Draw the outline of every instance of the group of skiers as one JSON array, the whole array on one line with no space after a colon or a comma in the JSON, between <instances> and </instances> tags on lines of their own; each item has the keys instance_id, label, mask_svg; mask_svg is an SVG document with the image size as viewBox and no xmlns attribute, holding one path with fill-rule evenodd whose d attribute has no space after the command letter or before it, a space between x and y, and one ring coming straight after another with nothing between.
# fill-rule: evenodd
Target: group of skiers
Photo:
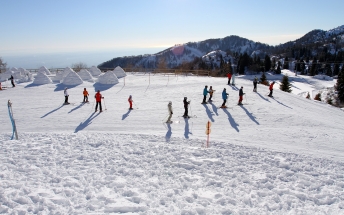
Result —
<instances>
[{"instance_id":1,"label":"group of skiers","mask_svg":"<svg viewBox=\"0 0 344 215\"><path fill-rule=\"evenodd\" d=\"M100 92L100 90L97 90L97 94L96 92L94 99L95 97L96 104L95 108L95 112L97 112L99 106L100 113L101 111L102 113L102 108L101 99L105 99L104 98ZM65 98L64 105L66 105L71 104L68 101L69 96L68 92L68 88L66 87L65 86L64 93ZM83 97L83 103L87 103L89 102L88 99L89 94L85 87L84 89L83 92L84 99ZM133 105L133 101L132 96L131 94L128 99L129 105L129 110L133 110L132 103Z\"/></svg>"},{"instance_id":2,"label":"group of skiers","mask_svg":"<svg viewBox=\"0 0 344 215\"><path fill-rule=\"evenodd\" d=\"M207 104L208 102L212 102L212 98L215 91L211 85L208 91L208 85L205 85L204 89L203 90L203 99L202 104ZM101 99L105 99L104 98L101 94L99 89L95 95L96 106L95 107L95 112L97 112L99 105L99 109L101 113L102 112L102 108ZM190 115L189 117L188 112L189 106L191 101L189 99L189 102L185 96L183 101L184 107L184 112L183 117L186 118L190 118ZM227 108L226 103L228 98L228 94L225 87L222 92L222 96L223 102L220 108ZM168 106L168 118L166 122L168 123L172 122L171 119L173 114L172 103L173 102L169 101ZM242 105L243 97L245 94L243 91L243 85L239 90L239 96L238 105ZM69 88L65 87L64 92L65 100L64 105L66 105L70 104L68 100L69 95L67 89ZM83 99L83 103L88 103L88 98L89 94L85 87L83 93L84 98ZM253 81L253 92L257 92L257 88L258 80L256 76ZM130 95L128 99L129 105L129 110L133 110L133 106L132 108L133 102L132 95ZM269 87L270 93L268 96L272 97L273 90L273 86L276 82L272 82ZM230 72L229 74L228 72L228 84L230 84L231 76ZM209 98L207 103L207 94L209 94Z\"/></svg>"}]
</instances>

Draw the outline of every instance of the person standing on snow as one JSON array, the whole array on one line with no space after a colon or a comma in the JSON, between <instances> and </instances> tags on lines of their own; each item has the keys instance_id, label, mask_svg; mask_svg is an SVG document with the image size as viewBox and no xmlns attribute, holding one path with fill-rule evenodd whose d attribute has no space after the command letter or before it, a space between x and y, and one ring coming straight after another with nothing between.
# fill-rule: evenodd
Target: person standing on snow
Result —
<instances>
[{"instance_id":1,"label":"person standing on snow","mask_svg":"<svg viewBox=\"0 0 344 215\"><path fill-rule=\"evenodd\" d=\"M232 85L235 86L235 72L232 77Z\"/></svg>"},{"instance_id":2,"label":"person standing on snow","mask_svg":"<svg viewBox=\"0 0 344 215\"><path fill-rule=\"evenodd\" d=\"M187 97L184 97L183 104L184 102L184 111L185 109L183 117L185 118L189 118L188 113L188 106L190 103L190 101L187 101Z\"/></svg>"},{"instance_id":3,"label":"person standing on snow","mask_svg":"<svg viewBox=\"0 0 344 215\"><path fill-rule=\"evenodd\" d=\"M206 104L206 97L209 92L207 89L208 86L206 85L203 91L203 99L202 104Z\"/></svg>"},{"instance_id":4,"label":"person standing on snow","mask_svg":"<svg viewBox=\"0 0 344 215\"><path fill-rule=\"evenodd\" d=\"M213 93L216 91L212 89L212 86L210 86L209 92L210 98L209 96L208 102L212 102L212 99Z\"/></svg>"},{"instance_id":5,"label":"person standing on snow","mask_svg":"<svg viewBox=\"0 0 344 215\"><path fill-rule=\"evenodd\" d=\"M169 101L168 106L168 110L169 116L166 122L167 123L172 123L171 118L173 114L172 103L173 102Z\"/></svg>"},{"instance_id":6,"label":"person standing on snow","mask_svg":"<svg viewBox=\"0 0 344 215\"><path fill-rule=\"evenodd\" d=\"M242 105L243 95L246 93L243 93L243 87L242 85L239 91L239 98L238 105Z\"/></svg>"},{"instance_id":7,"label":"person standing on snow","mask_svg":"<svg viewBox=\"0 0 344 215\"><path fill-rule=\"evenodd\" d=\"M104 97L102 97L101 93L100 95L100 91L99 89L95 95L96 103L95 112L97 112L98 105L99 103L100 112L102 112L101 98L102 99L104 99Z\"/></svg>"},{"instance_id":8,"label":"person standing on snow","mask_svg":"<svg viewBox=\"0 0 344 215\"><path fill-rule=\"evenodd\" d=\"M83 102L84 103L88 102L88 97L89 95L87 90L86 89L85 87L83 93L84 97Z\"/></svg>"},{"instance_id":9,"label":"person standing on snow","mask_svg":"<svg viewBox=\"0 0 344 215\"><path fill-rule=\"evenodd\" d=\"M253 81L253 87L254 85L253 92L256 92L257 88L257 78L255 77Z\"/></svg>"},{"instance_id":10,"label":"person standing on snow","mask_svg":"<svg viewBox=\"0 0 344 215\"><path fill-rule=\"evenodd\" d=\"M66 105L71 103L68 102L68 99L69 95L67 89L69 88L65 87L64 92L65 100L64 104Z\"/></svg>"},{"instance_id":11,"label":"person standing on snow","mask_svg":"<svg viewBox=\"0 0 344 215\"><path fill-rule=\"evenodd\" d=\"M14 78L12 74L11 77L7 80L11 80L12 87L15 87L14 80Z\"/></svg>"},{"instance_id":12,"label":"person standing on snow","mask_svg":"<svg viewBox=\"0 0 344 215\"><path fill-rule=\"evenodd\" d=\"M129 110L133 110L132 106L133 100L132 101L132 96L130 95L128 99L129 105L130 105Z\"/></svg>"},{"instance_id":13,"label":"person standing on snow","mask_svg":"<svg viewBox=\"0 0 344 215\"><path fill-rule=\"evenodd\" d=\"M227 74L228 80L228 85L230 85L230 83L232 75L229 71Z\"/></svg>"},{"instance_id":14,"label":"person standing on snow","mask_svg":"<svg viewBox=\"0 0 344 215\"><path fill-rule=\"evenodd\" d=\"M225 87L222 93L223 104L222 104L221 108L226 108L226 105L225 105L229 94L226 92L226 88Z\"/></svg>"},{"instance_id":15,"label":"person standing on snow","mask_svg":"<svg viewBox=\"0 0 344 215\"><path fill-rule=\"evenodd\" d=\"M270 92L268 96L270 97L274 97L272 96L273 92L273 85L275 84L274 80L270 85L269 88Z\"/></svg>"}]
</instances>

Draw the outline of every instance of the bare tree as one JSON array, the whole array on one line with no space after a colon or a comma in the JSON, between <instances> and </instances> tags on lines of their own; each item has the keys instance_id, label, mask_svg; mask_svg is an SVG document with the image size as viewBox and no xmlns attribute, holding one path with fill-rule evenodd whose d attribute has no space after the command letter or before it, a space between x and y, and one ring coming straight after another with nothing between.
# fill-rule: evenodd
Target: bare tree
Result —
<instances>
[{"instance_id":1,"label":"bare tree","mask_svg":"<svg viewBox=\"0 0 344 215\"><path fill-rule=\"evenodd\" d=\"M6 70L7 62L6 64L0 56L0 73L3 72L7 71Z\"/></svg>"},{"instance_id":2,"label":"bare tree","mask_svg":"<svg viewBox=\"0 0 344 215\"><path fill-rule=\"evenodd\" d=\"M87 69L87 64L86 64L82 62L78 62L80 63L76 63L72 64L72 69L77 72L78 72L82 69Z\"/></svg>"}]
</instances>

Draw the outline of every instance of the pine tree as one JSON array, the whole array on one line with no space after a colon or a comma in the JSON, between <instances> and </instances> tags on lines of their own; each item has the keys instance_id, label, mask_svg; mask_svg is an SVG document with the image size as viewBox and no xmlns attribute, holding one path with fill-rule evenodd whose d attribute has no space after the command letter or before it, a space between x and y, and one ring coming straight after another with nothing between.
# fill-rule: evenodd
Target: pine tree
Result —
<instances>
[{"instance_id":1,"label":"pine tree","mask_svg":"<svg viewBox=\"0 0 344 215\"><path fill-rule=\"evenodd\" d=\"M285 57L283 67L283 69L289 69L289 61L288 57Z\"/></svg>"},{"instance_id":2,"label":"pine tree","mask_svg":"<svg viewBox=\"0 0 344 215\"><path fill-rule=\"evenodd\" d=\"M310 71L310 75L313 76L316 74L316 66L317 66L316 62L316 58L314 58L312 62Z\"/></svg>"},{"instance_id":3,"label":"pine tree","mask_svg":"<svg viewBox=\"0 0 344 215\"><path fill-rule=\"evenodd\" d=\"M291 89L291 85L289 81L289 79L287 75L286 75L284 76L283 77L283 78L281 82L280 89L283 91L290 93L292 91Z\"/></svg>"},{"instance_id":4,"label":"pine tree","mask_svg":"<svg viewBox=\"0 0 344 215\"><path fill-rule=\"evenodd\" d=\"M269 56L267 55L265 55L264 65L265 69L265 71L269 71L271 67L271 60Z\"/></svg>"},{"instance_id":5,"label":"pine tree","mask_svg":"<svg viewBox=\"0 0 344 215\"><path fill-rule=\"evenodd\" d=\"M343 70L344 66L343 64L341 71L338 76L337 82L335 86L335 88L338 94L337 95L338 99L340 102L344 102L344 68Z\"/></svg>"},{"instance_id":6,"label":"pine tree","mask_svg":"<svg viewBox=\"0 0 344 215\"><path fill-rule=\"evenodd\" d=\"M333 76L332 73L333 75L332 71L331 66L330 64L326 64L325 69L325 74L328 76L332 77Z\"/></svg>"},{"instance_id":7,"label":"pine tree","mask_svg":"<svg viewBox=\"0 0 344 215\"><path fill-rule=\"evenodd\" d=\"M261 84L268 85L267 79L265 73L266 72L263 72L260 78L260 82Z\"/></svg>"},{"instance_id":8,"label":"pine tree","mask_svg":"<svg viewBox=\"0 0 344 215\"><path fill-rule=\"evenodd\" d=\"M333 76L337 76L339 73L339 64L335 64L334 67Z\"/></svg>"}]
</instances>

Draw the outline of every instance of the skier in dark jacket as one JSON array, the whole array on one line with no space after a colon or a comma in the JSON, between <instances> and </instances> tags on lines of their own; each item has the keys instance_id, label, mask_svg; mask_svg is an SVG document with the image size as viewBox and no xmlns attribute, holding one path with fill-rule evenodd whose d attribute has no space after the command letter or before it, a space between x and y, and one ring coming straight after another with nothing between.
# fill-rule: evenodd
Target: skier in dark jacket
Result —
<instances>
[{"instance_id":1,"label":"skier in dark jacket","mask_svg":"<svg viewBox=\"0 0 344 215\"><path fill-rule=\"evenodd\" d=\"M203 99L202 104L206 104L206 97L209 92L207 88L209 86L206 85L203 91L203 97L204 95Z\"/></svg>"},{"instance_id":2,"label":"skier in dark jacket","mask_svg":"<svg viewBox=\"0 0 344 215\"><path fill-rule=\"evenodd\" d=\"M12 87L15 87L14 80L14 78L12 74L11 77L7 80L11 80Z\"/></svg>"},{"instance_id":3,"label":"skier in dark jacket","mask_svg":"<svg viewBox=\"0 0 344 215\"><path fill-rule=\"evenodd\" d=\"M239 98L238 105L242 105L243 95L246 93L243 93L243 87L242 85L239 91Z\"/></svg>"},{"instance_id":4,"label":"skier in dark jacket","mask_svg":"<svg viewBox=\"0 0 344 215\"><path fill-rule=\"evenodd\" d=\"M257 92L257 86L258 80L256 76L253 81L253 83L254 87L253 92Z\"/></svg>"},{"instance_id":5,"label":"skier in dark jacket","mask_svg":"<svg viewBox=\"0 0 344 215\"><path fill-rule=\"evenodd\" d=\"M68 101L69 95L67 89L69 88L65 87L64 92L65 100L64 105L66 105L70 104Z\"/></svg>"},{"instance_id":6,"label":"skier in dark jacket","mask_svg":"<svg viewBox=\"0 0 344 215\"><path fill-rule=\"evenodd\" d=\"M225 105L229 94L226 92L226 88L225 87L222 93L223 104L222 104L221 108L226 108L226 105Z\"/></svg>"},{"instance_id":7,"label":"skier in dark jacket","mask_svg":"<svg viewBox=\"0 0 344 215\"><path fill-rule=\"evenodd\" d=\"M189 118L188 113L188 106L190 103L190 101L187 101L187 97L184 97L183 103L184 105L184 111L185 109L183 117L185 118Z\"/></svg>"}]
</instances>

